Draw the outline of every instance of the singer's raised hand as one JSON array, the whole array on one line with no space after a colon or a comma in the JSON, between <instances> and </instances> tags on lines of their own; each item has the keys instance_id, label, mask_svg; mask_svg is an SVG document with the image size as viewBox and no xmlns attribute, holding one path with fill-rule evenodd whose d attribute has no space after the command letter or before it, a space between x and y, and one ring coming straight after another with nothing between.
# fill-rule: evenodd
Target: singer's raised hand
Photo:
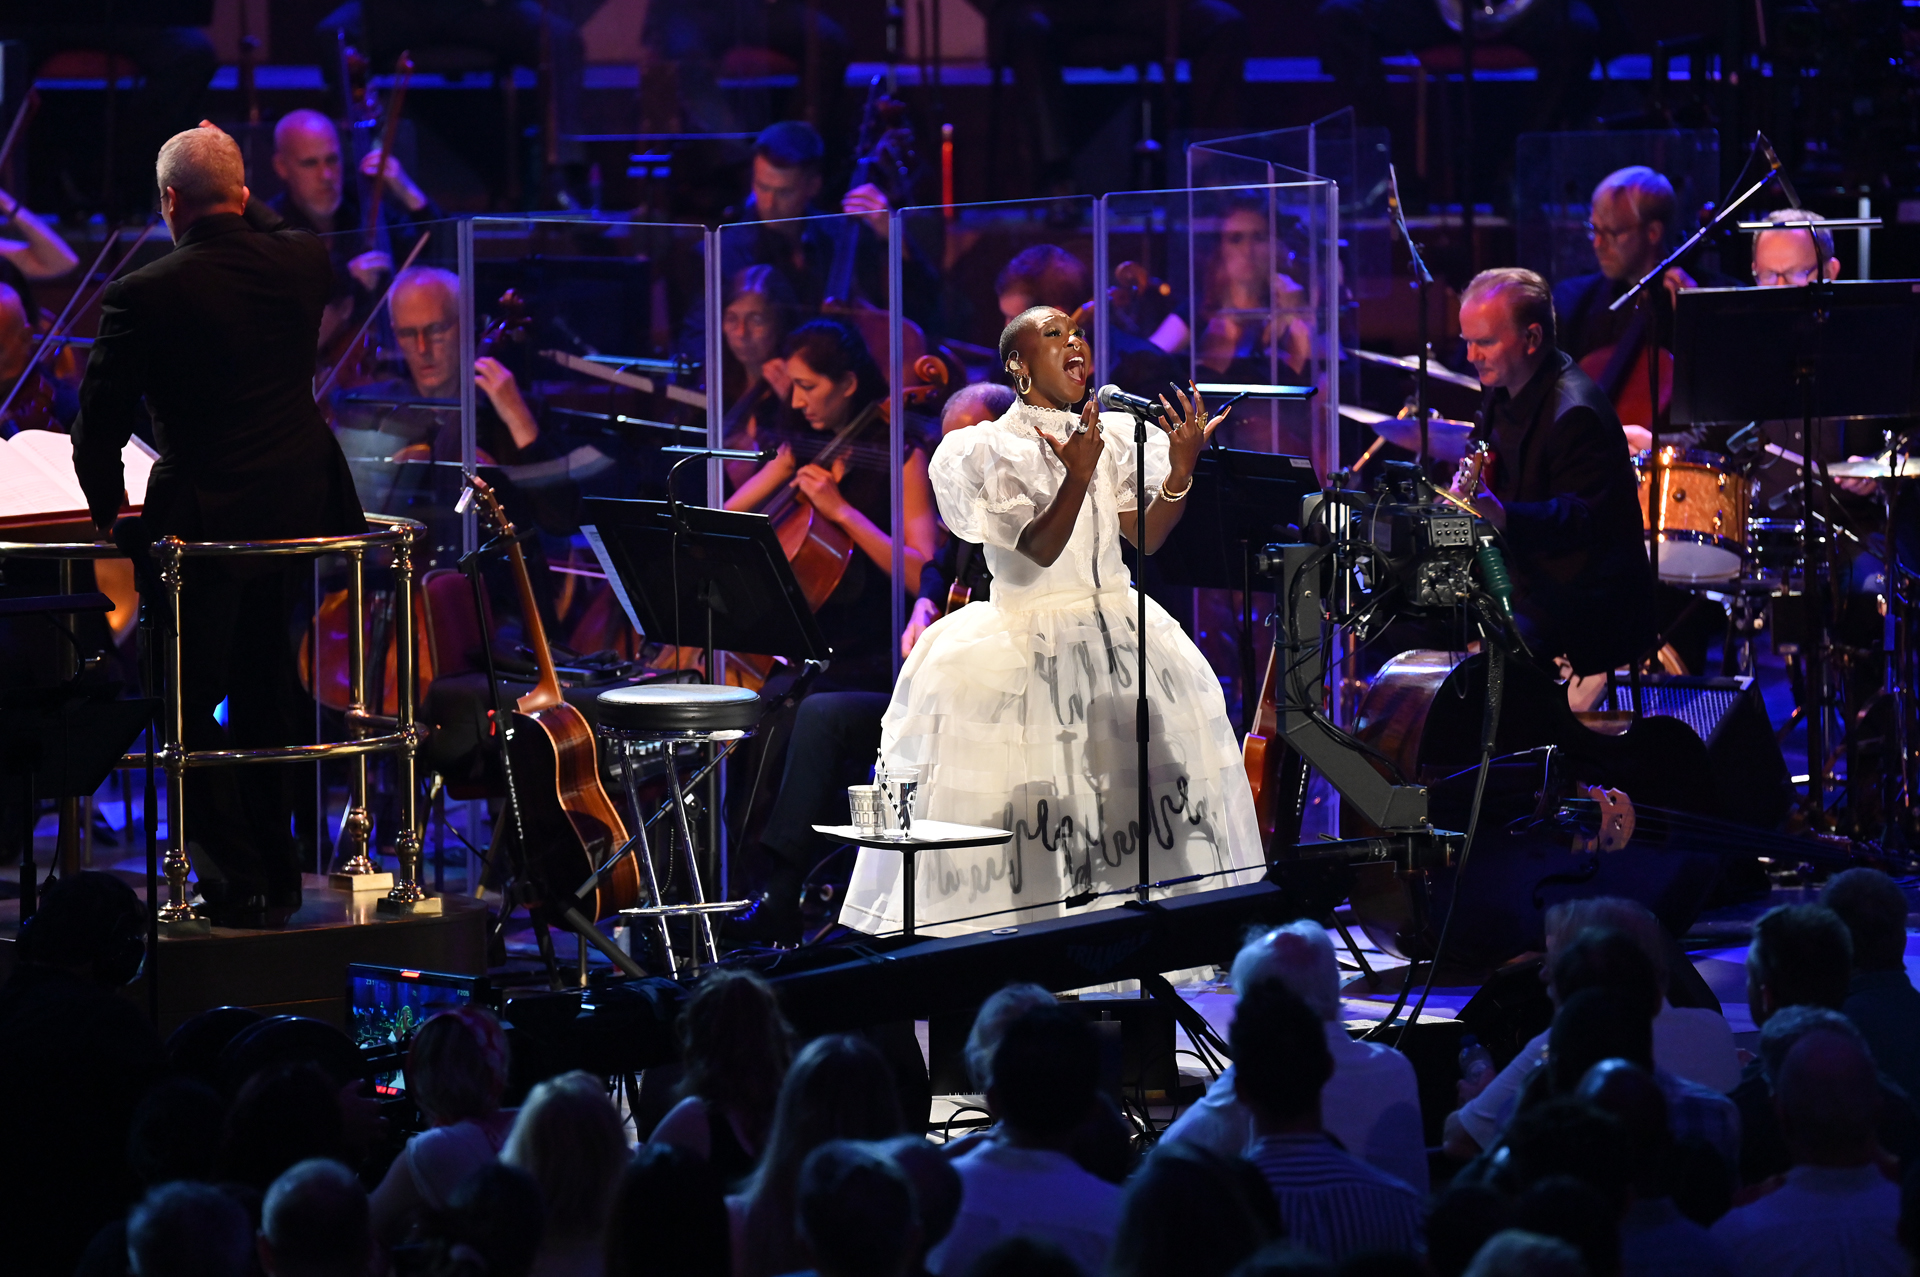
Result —
<instances>
[{"instance_id":1,"label":"singer's raised hand","mask_svg":"<svg viewBox=\"0 0 1920 1277\"><path fill-rule=\"evenodd\" d=\"M1104 446L1098 421L1099 406L1090 396L1082 409L1080 428L1072 432L1064 439L1057 438L1044 430L1037 431L1042 439L1067 469L1069 474L1083 482L1090 480L1098 463Z\"/></svg>"},{"instance_id":2,"label":"singer's raised hand","mask_svg":"<svg viewBox=\"0 0 1920 1277\"><path fill-rule=\"evenodd\" d=\"M1181 405L1177 411L1163 393L1159 398L1163 407L1162 426L1167 430L1172 471L1168 481L1176 487L1190 475L1199 456L1209 443L1214 432L1227 415L1223 412L1208 418L1201 392L1190 382L1191 398L1177 387L1172 388Z\"/></svg>"}]
</instances>

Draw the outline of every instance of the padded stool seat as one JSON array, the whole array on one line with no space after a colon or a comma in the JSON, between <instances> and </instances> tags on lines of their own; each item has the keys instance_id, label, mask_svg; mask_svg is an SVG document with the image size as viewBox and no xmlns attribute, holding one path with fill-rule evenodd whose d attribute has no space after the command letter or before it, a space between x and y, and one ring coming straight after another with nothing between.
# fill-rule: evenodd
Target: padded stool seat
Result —
<instances>
[{"instance_id":1,"label":"padded stool seat","mask_svg":"<svg viewBox=\"0 0 1920 1277\"><path fill-rule=\"evenodd\" d=\"M748 689L723 685L657 684L619 688L602 693L597 699L599 726L617 732L666 734L735 731L752 728L761 716L761 696Z\"/></svg>"}]
</instances>

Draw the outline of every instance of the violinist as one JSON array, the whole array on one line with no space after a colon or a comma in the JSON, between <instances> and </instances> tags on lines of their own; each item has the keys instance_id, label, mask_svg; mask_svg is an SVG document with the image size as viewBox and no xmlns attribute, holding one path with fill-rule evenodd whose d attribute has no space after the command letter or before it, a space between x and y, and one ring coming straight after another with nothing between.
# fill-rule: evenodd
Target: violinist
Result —
<instances>
[{"instance_id":1,"label":"violinist","mask_svg":"<svg viewBox=\"0 0 1920 1277\"><path fill-rule=\"evenodd\" d=\"M11 400L0 422L0 438L25 428L67 432L79 410L77 388L52 374L44 362L27 372L35 348L24 304L14 288L0 283L0 402ZM18 385L23 374L29 379L25 386Z\"/></svg>"},{"instance_id":2,"label":"violinist","mask_svg":"<svg viewBox=\"0 0 1920 1277\"><path fill-rule=\"evenodd\" d=\"M887 387L862 338L849 325L834 319L817 319L798 328L783 345L792 406L805 418L806 429L742 485L725 504L729 510L761 510L789 491L847 537L853 548L844 574L817 614L823 634L835 652L831 667L815 687L885 691L893 681L890 642L893 591L917 592L922 569L935 553L935 523L926 449L910 435L903 468L905 579L890 588L893 550L887 420L882 413ZM815 464L814 458L839 439L828 464Z\"/></svg>"},{"instance_id":3,"label":"violinist","mask_svg":"<svg viewBox=\"0 0 1920 1277\"><path fill-rule=\"evenodd\" d=\"M410 444L424 444L434 461L461 461L458 279L450 272L434 267L414 267L402 273L391 289L391 314L394 337L405 360L407 375L336 393L337 419L344 428L375 431L390 437L391 452ZM511 371L489 355L475 359L472 379L485 398L476 420L476 445L486 463L518 466L554 456Z\"/></svg>"},{"instance_id":4,"label":"violinist","mask_svg":"<svg viewBox=\"0 0 1920 1277\"><path fill-rule=\"evenodd\" d=\"M78 257L62 237L22 203L4 190L0 190L0 221L4 221L5 229L0 231L0 258L27 280L46 280L64 276L78 266Z\"/></svg>"}]
</instances>

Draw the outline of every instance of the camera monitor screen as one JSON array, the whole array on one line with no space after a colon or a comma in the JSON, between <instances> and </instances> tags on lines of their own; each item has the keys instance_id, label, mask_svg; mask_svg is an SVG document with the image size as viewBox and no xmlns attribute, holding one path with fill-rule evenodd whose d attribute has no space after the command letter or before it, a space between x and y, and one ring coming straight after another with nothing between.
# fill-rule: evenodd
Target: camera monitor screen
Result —
<instances>
[{"instance_id":1,"label":"camera monitor screen","mask_svg":"<svg viewBox=\"0 0 1920 1277\"><path fill-rule=\"evenodd\" d=\"M363 964L349 964L347 975L347 1015L349 1031L363 1053L376 1056L403 1055L418 1027L437 1010L486 1000L488 983L485 977L432 972ZM404 1095L406 1087L403 1069L396 1068L375 1074L376 1089L383 1095Z\"/></svg>"}]
</instances>

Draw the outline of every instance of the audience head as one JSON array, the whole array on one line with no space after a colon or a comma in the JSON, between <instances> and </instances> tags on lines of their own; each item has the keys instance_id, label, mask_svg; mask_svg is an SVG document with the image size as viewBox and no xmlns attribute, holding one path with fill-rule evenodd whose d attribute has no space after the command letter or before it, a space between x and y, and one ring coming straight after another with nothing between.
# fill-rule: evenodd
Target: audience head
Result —
<instances>
[{"instance_id":1,"label":"audience head","mask_svg":"<svg viewBox=\"0 0 1920 1277\"><path fill-rule=\"evenodd\" d=\"M962 1197L962 1183L950 1159L919 1135L903 1135L879 1144L879 1149L894 1162L913 1192L922 1256L946 1237L957 1217Z\"/></svg>"},{"instance_id":2,"label":"audience head","mask_svg":"<svg viewBox=\"0 0 1920 1277\"><path fill-rule=\"evenodd\" d=\"M1331 1022L1340 1017L1340 975L1331 940L1326 930L1313 920L1301 919L1268 931L1242 946L1232 965L1231 980L1234 989L1242 994L1259 979L1275 978L1292 990L1322 1021Z\"/></svg>"},{"instance_id":3,"label":"audience head","mask_svg":"<svg viewBox=\"0 0 1920 1277\"><path fill-rule=\"evenodd\" d=\"M1638 902L1618 897L1594 897L1561 902L1548 908L1544 919L1547 960L1542 975L1549 980L1558 955L1589 929L1608 929L1622 933L1639 946L1653 966L1660 994L1664 998L1670 983L1670 952L1673 942L1665 928L1647 908Z\"/></svg>"},{"instance_id":4,"label":"audience head","mask_svg":"<svg viewBox=\"0 0 1920 1277\"><path fill-rule=\"evenodd\" d=\"M749 383L760 375L762 366L777 355L795 301L792 289L785 277L769 265L759 264L739 269L729 277L723 299L722 328L729 355L743 367Z\"/></svg>"},{"instance_id":5,"label":"audience head","mask_svg":"<svg viewBox=\"0 0 1920 1277\"><path fill-rule=\"evenodd\" d=\"M1620 1122L1630 1159L1635 1192L1643 1198L1656 1198L1668 1194L1666 1175L1672 1142L1666 1098L1648 1069L1622 1059L1607 1059L1590 1068L1575 1091L1575 1098L1615 1117Z\"/></svg>"},{"instance_id":6,"label":"audience head","mask_svg":"<svg viewBox=\"0 0 1920 1277\"><path fill-rule=\"evenodd\" d=\"M1512 267L1484 271L1472 278L1462 296L1459 322L1469 361L1483 386L1519 393L1555 347L1555 316L1551 290L1545 279L1533 271Z\"/></svg>"},{"instance_id":7,"label":"audience head","mask_svg":"<svg viewBox=\"0 0 1920 1277\"><path fill-rule=\"evenodd\" d=\"M252 1226L245 1208L230 1194L211 1185L182 1181L154 1188L131 1212L127 1226L128 1268L133 1277L247 1277L254 1247Z\"/></svg>"},{"instance_id":8,"label":"audience head","mask_svg":"<svg viewBox=\"0 0 1920 1277\"><path fill-rule=\"evenodd\" d=\"M1783 227L1755 233L1752 246L1752 271L1756 284L1762 287L1803 286L1818 276L1830 280L1838 278L1842 267L1835 254L1832 232L1822 227ZM1769 212L1763 219L1770 222L1803 221L1813 215L1804 210L1778 209Z\"/></svg>"},{"instance_id":9,"label":"audience head","mask_svg":"<svg viewBox=\"0 0 1920 1277\"><path fill-rule=\"evenodd\" d=\"M224 1047L217 1065L224 1090L236 1094L245 1081L270 1067L282 1064L312 1063L320 1067L338 1088L361 1079L365 1070L363 1056L350 1037L339 1026L309 1017L277 1014L240 1029Z\"/></svg>"},{"instance_id":10,"label":"audience head","mask_svg":"<svg viewBox=\"0 0 1920 1277\"><path fill-rule=\"evenodd\" d=\"M1183 1142L1159 1147L1127 1185L1106 1272L1108 1277L1224 1277L1281 1231L1271 1191L1250 1164L1240 1159L1226 1159L1205 1149Z\"/></svg>"},{"instance_id":11,"label":"audience head","mask_svg":"<svg viewBox=\"0 0 1920 1277\"><path fill-rule=\"evenodd\" d=\"M542 1196L538 1185L528 1173L500 1161L485 1164L454 1189L446 1210L434 1216L430 1241L441 1254L455 1260L444 1267L473 1273L475 1277L529 1277L544 1239Z\"/></svg>"},{"instance_id":12,"label":"audience head","mask_svg":"<svg viewBox=\"0 0 1920 1277\"><path fill-rule=\"evenodd\" d=\"M1559 1239L1517 1229L1509 1229L1496 1235L1487 1242L1466 1272L1466 1277L1590 1277L1579 1250Z\"/></svg>"},{"instance_id":13,"label":"audience head","mask_svg":"<svg viewBox=\"0 0 1920 1277\"><path fill-rule=\"evenodd\" d=\"M1548 1038L1547 1067L1553 1095L1572 1095L1590 1069L1603 1061L1621 1059L1649 1070L1653 1068L1652 1017L1645 1015L1639 999L1609 988L1587 988L1575 994L1557 1010Z\"/></svg>"},{"instance_id":14,"label":"audience head","mask_svg":"<svg viewBox=\"0 0 1920 1277\"><path fill-rule=\"evenodd\" d=\"M1100 1072L1100 1051L1093 1030L1079 1014L1058 1004L1029 1008L1009 1022L993 1055L986 1097L988 1108L1001 1124L1005 1135L1015 1143L1065 1150L1094 1105Z\"/></svg>"},{"instance_id":15,"label":"audience head","mask_svg":"<svg viewBox=\"0 0 1920 1277\"><path fill-rule=\"evenodd\" d=\"M1634 281L1656 265L1667 251L1678 203L1670 180L1646 166L1631 166L1608 174L1595 188L1590 207L1590 239L1602 274L1612 281Z\"/></svg>"},{"instance_id":16,"label":"audience head","mask_svg":"<svg viewBox=\"0 0 1920 1277\"><path fill-rule=\"evenodd\" d=\"M1261 1129L1320 1129L1320 1092L1334 1070L1321 1019L1287 984L1275 979L1258 979L1241 993L1230 1035L1235 1068L1237 1098L1253 1112Z\"/></svg>"},{"instance_id":17,"label":"audience head","mask_svg":"<svg viewBox=\"0 0 1920 1277\"><path fill-rule=\"evenodd\" d=\"M1007 985L990 996L976 1013L965 1048L965 1056L973 1085L982 1093L990 1082L992 1059L1008 1026L1028 1010L1059 1005L1052 993L1036 984L1022 982Z\"/></svg>"},{"instance_id":18,"label":"audience head","mask_svg":"<svg viewBox=\"0 0 1920 1277\"><path fill-rule=\"evenodd\" d=\"M1025 249L1010 260L996 279L995 290L1002 316L1009 321L1035 306L1050 306L1070 315L1092 298L1091 274L1087 266L1076 256L1057 246L1042 244Z\"/></svg>"},{"instance_id":19,"label":"audience head","mask_svg":"<svg viewBox=\"0 0 1920 1277\"><path fill-rule=\"evenodd\" d=\"M1838 915L1822 905L1791 905L1771 908L1755 923L1746 959L1750 1014L1756 1025L1764 1026L1767 1019L1788 1006L1815 1005L1838 1010L1845 1001L1851 980L1852 946L1847 927Z\"/></svg>"},{"instance_id":20,"label":"audience head","mask_svg":"<svg viewBox=\"0 0 1920 1277\"><path fill-rule=\"evenodd\" d=\"M261 1071L245 1082L227 1112L218 1160L222 1177L264 1191L289 1167L311 1158L340 1159L346 1155L346 1130L339 1099L339 1086L314 1063L279 1063Z\"/></svg>"},{"instance_id":21,"label":"audience head","mask_svg":"<svg viewBox=\"0 0 1920 1277\"><path fill-rule=\"evenodd\" d=\"M814 1149L803 1162L796 1190L797 1231L821 1277L899 1277L912 1269L919 1250L913 1194L905 1177L891 1159L873 1145L849 1140L832 1140Z\"/></svg>"},{"instance_id":22,"label":"audience head","mask_svg":"<svg viewBox=\"0 0 1920 1277\"><path fill-rule=\"evenodd\" d=\"M456 275L439 267L415 266L401 271L390 288L390 317L396 342L400 346L410 377L419 393L456 397L459 354L459 316L460 282Z\"/></svg>"},{"instance_id":23,"label":"audience head","mask_svg":"<svg viewBox=\"0 0 1920 1277\"><path fill-rule=\"evenodd\" d=\"M998 419L1014 404L1015 396L1010 387L994 382L975 382L962 387L949 397L941 411L940 428L943 437L965 428Z\"/></svg>"},{"instance_id":24,"label":"audience head","mask_svg":"<svg viewBox=\"0 0 1920 1277\"><path fill-rule=\"evenodd\" d=\"M1787 1054L1800 1039L1816 1030L1835 1032L1859 1042L1866 1049L1858 1029L1843 1013L1821 1006L1801 1005L1786 1008L1769 1018L1761 1030L1758 1052L1763 1077L1770 1090L1776 1089Z\"/></svg>"},{"instance_id":25,"label":"audience head","mask_svg":"<svg viewBox=\"0 0 1920 1277\"><path fill-rule=\"evenodd\" d=\"M1652 1020L1659 1013L1662 997L1658 968L1641 944L1624 932L1608 927L1591 927L1581 931L1563 945L1552 959L1550 990L1557 1004L1564 1005L1581 991L1604 989L1618 994Z\"/></svg>"},{"instance_id":26,"label":"audience head","mask_svg":"<svg viewBox=\"0 0 1920 1277\"><path fill-rule=\"evenodd\" d=\"M1835 913L1843 922L1851 938L1853 968L1863 972L1903 970L1906 941L1907 900L1901 888L1881 870L1858 867L1833 876L1822 892L1819 903Z\"/></svg>"},{"instance_id":27,"label":"audience head","mask_svg":"<svg viewBox=\"0 0 1920 1277\"><path fill-rule=\"evenodd\" d=\"M546 1203L545 1234L549 1244L558 1246L602 1235L614 1192L628 1155L621 1117L606 1094L603 1082L577 1070L537 1084L519 1110L500 1159L532 1175Z\"/></svg>"},{"instance_id":28,"label":"audience head","mask_svg":"<svg viewBox=\"0 0 1920 1277\"><path fill-rule=\"evenodd\" d=\"M1871 1163L1877 1150L1875 1129L1882 1099L1874 1066L1866 1049L1856 1038L1822 1027L1805 1034L1787 1051L1775 1087L1774 1102L1781 1129L1796 1165L1851 1167Z\"/></svg>"},{"instance_id":29,"label":"audience head","mask_svg":"<svg viewBox=\"0 0 1920 1277\"><path fill-rule=\"evenodd\" d=\"M752 166L752 210L757 219L770 221L807 216L822 184L823 141L812 125L802 121L780 121L767 127L756 137Z\"/></svg>"},{"instance_id":30,"label":"audience head","mask_svg":"<svg viewBox=\"0 0 1920 1277\"><path fill-rule=\"evenodd\" d=\"M1568 1175L1549 1177L1530 1185L1514 1202L1516 1229L1556 1238L1577 1249L1592 1277L1610 1277L1620 1271L1620 1238L1618 1220L1625 1202L1610 1199L1589 1183Z\"/></svg>"},{"instance_id":31,"label":"audience head","mask_svg":"<svg viewBox=\"0 0 1920 1277\"><path fill-rule=\"evenodd\" d=\"M1015 1235L998 1242L979 1255L965 1277L1088 1277L1078 1263L1054 1243L1034 1236Z\"/></svg>"},{"instance_id":32,"label":"audience head","mask_svg":"<svg viewBox=\"0 0 1920 1277\"><path fill-rule=\"evenodd\" d=\"M642 1145L621 1177L607 1231L607 1277L729 1277L730 1247L724 1186L707 1161L672 1144Z\"/></svg>"},{"instance_id":33,"label":"audience head","mask_svg":"<svg viewBox=\"0 0 1920 1277\"><path fill-rule=\"evenodd\" d=\"M127 1159L128 1167L143 1186L150 1188L178 1180L212 1180L219 1144L207 1134L223 1128L226 1102L212 1087L194 1077L176 1077L163 1080L146 1093L134 1111L128 1134Z\"/></svg>"},{"instance_id":34,"label":"audience head","mask_svg":"<svg viewBox=\"0 0 1920 1277\"><path fill-rule=\"evenodd\" d=\"M766 1149L745 1193L748 1213L744 1261L735 1263L751 1277L772 1277L798 1266L794 1234L794 1194L805 1157L820 1145L838 1139L878 1141L901 1134L903 1124L893 1072L879 1051L864 1039L849 1034L816 1038L798 1053L783 1083Z\"/></svg>"},{"instance_id":35,"label":"audience head","mask_svg":"<svg viewBox=\"0 0 1920 1277\"><path fill-rule=\"evenodd\" d=\"M169 1070L176 1075L190 1076L217 1088L223 1085L222 1057L227 1046L249 1028L267 1018L252 1008L223 1005L200 1012L182 1023L167 1039L165 1050Z\"/></svg>"},{"instance_id":36,"label":"audience head","mask_svg":"<svg viewBox=\"0 0 1920 1277\"><path fill-rule=\"evenodd\" d=\"M431 1125L450 1125L463 1120L485 1118L497 1111L506 1088L510 1062L507 1038L497 1018L485 1008L469 1005L441 1010L427 1019L415 1035L406 1059L405 1074L410 1094Z\"/></svg>"},{"instance_id":37,"label":"audience head","mask_svg":"<svg viewBox=\"0 0 1920 1277\"><path fill-rule=\"evenodd\" d=\"M1488 1239L1512 1225L1512 1207L1506 1196L1485 1182L1464 1182L1457 1179L1434 1196L1426 1223L1427 1259L1436 1277L1461 1277Z\"/></svg>"},{"instance_id":38,"label":"audience head","mask_svg":"<svg viewBox=\"0 0 1920 1277\"><path fill-rule=\"evenodd\" d=\"M809 426L816 431L830 431L845 425L858 412L886 393L886 382L859 332L838 319L820 318L802 325L788 336L782 347L792 385L791 406L803 414Z\"/></svg>"},{"instance_id":39,"label":"audience head","mask_svg":"<svg viewBox=\"0 0 1920 1277\"><path fill-rule=\"evenodd\" d=\"M295 1165L275 1181L264 1198L258 1248L261 1264L268 1277L366 1277L373 1250L368 1194L356 1176L339 1162L313 1158Z\"/></svg>"},{"instance_id":40,"label":"audience head","mask_svg":"<svg viewBox=\"0 0 1920 1277\"><path fill-rule=\"evenodd\" d=\"M326 228L342 203L344 188L340 139L333 121L319 111L300 108L281 117L274 127L273 171L285 186L289 201L315 223Z\"/></svg>"},{"instance_id":41,"label":"audience head","mask_svg":"<svg viewBox=\"0 0 1920 1277\"><path fill-rule=\"evenodd\" d=\"M1507 1130L1505 1157L1496 1170L1503 1185L1516 1192L1555 1176L1572 1176L1588 1184L1605 1197L1616 1215L1626 1205L1632 1170L1625 1129L1619 1119L1587 1104L1563 1096L1516 1113Z\"/></svg>"},{"instance_id":42,"label":"audience head","mask_svg":"<svg viewBox=\"0 0 1920 1277\"><path fill-rule=\"evenodd\" d=\"M1232 1277L1334 1277L1335 1267L1317 1252L1303 1249L1283 1239L1270 1243L1243 1262L1233 1272Z\"/></svg>"},{"instance_id":43,"label":"audience head","mask_svg":"<svg viewBox=\"0 0 1920 1277\"><path fill-rule=\"evenodd\" d=\"M250 194L245 184L245 164L238 145L230 135L214 126L201 126L175 134L161 147L156 162L156 179L161 198L161 213L176 243L191 225L206 216L222 213L237 214L244 212Z\"/></svg>"},{"instance_id":44,"label":"audience head","mask_svg":"<svg viewBox=\"0 0 1920 1277\"><path fill-rule=\"evenodd\" d=\"M41 899L38 911L21 927L16 945L17 962L37 969L65 971L108 989L122 987L137 976L144 962L147 925L147 909L131 887L114 875L98 871L85 871L64 877Z\"/></svg>"},{"instance_id":45,"label":"audience head","mask_svg":"<svg viewBox=\"0 0 1920 1277\"><path fill-rule=\"evenodd\" d=\"M695 1096L741 1118L757 1136L763 1136L778 1098L781 1082L791 1061L793 1034L769 985L754 973L723 969L704 977L688 999L681 1014L679 1033L684 1071L678 1093Z\"/></svg>"}]
</instances>

